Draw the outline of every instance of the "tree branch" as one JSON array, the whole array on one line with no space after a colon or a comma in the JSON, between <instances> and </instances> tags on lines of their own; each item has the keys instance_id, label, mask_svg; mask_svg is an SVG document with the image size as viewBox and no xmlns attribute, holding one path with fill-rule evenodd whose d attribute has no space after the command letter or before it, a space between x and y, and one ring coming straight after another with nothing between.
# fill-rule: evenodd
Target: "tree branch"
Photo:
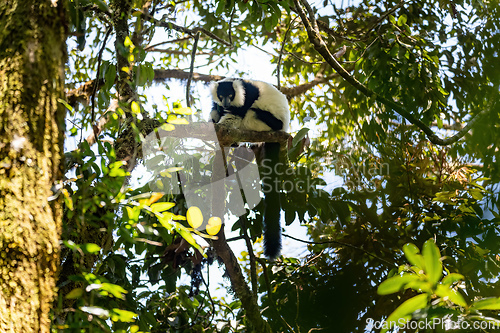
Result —
<instances>
[{"instance_id":1,"label":"tree branch","mask_svg":"<svg viewBox=\"0 0 500 333\"><path fill-rule=\"evenodd\" d=\"M325 83L340 76L337 72L326 76L317 75L312 81L301 84L297 86L289 87L281 87L279 90L289 98L291 98L303 94L314 87L319 84ZM73 107L77 103L88 103L89 96L91 95L95 80L87 82L78 88L67 91L66 96L69 104ZM185 80L189 80L190 73L179 69L154 69L154 81L161 82L172 79ZM193 72L192 77L192 81L198 82L198 81L207 83L224 79L226 76L214 75L210 75ZM100 79L98 89L105 83ZM354 67L346 69L351 71Z\"/></svg>"},{"instance_id":2,"label":"tree branch","mask_svg":"<svg viewBox=\"0 0 500 333\"><path fill-rule=\"evenodd\" d=\"M245 280L243 273L235 255L229 246L225 237L224 228L222 228L217 235L218 239L213 241L213 246L217 254L222 260L225 266L231 282L232 287L236 295L241 302L243 308L250 327L250 332L267 333L271 333L271 329L269 325L262 317L257 301L257 297L253 294ZM224 198L226 197L225 190L223 182L214 181L212 184L212 198L221 198L221 200L212 200L212 210L214 216L218 216L222 219L224 218L225 202ZM224 163L225 160L223 150L216 151L217 156L214 159L212 171L214 179L223 179L226 175L226 169Z\"/></svg>"},{"instance_id":3,"label":"tree branch","mask_svg":"<svg viewBox=\"0 0 500 333\"><path fill-rule=\"evenodd\" d=\"M200 32L196 33L195 38L193 45L193 49L191 54L191 58L190 69L186 86L186 99L187 107L191 107L191 103L190 88L194 70L194 65L195 59L198 43L200 36Z\"/></svg>"},{"instance_id":4,"label":"tree branch","mask_svg":"<svg viewBox=\"0 0 500 333\"><path fill-rule=\"evenodd\" d=\"M204 28L198 27L191 29L178 25L172 22L167 22L161 21L148 14L142 14L145 18L153 22L157 25L162 27L191 35L193 37L198 33L202 33L216 41L229 47L233 46L228 42L217 36Z\"/></svg>"},{"instance_id":5,"label":"tree branch","mask_svg":"<svg viewBox=\"0 0 500 333\"><path fill-rule=\"evenodd\" d=\"M432 129L414 116L403 106L378 94L364 85L351 75L337 60L330 52L327 46L321 36L315 20L312 14L312 9L306 0L299 0L308 11L309 19L298 0L294 0L297 11L307 31L309 39L313 44L314 48L320 53L328 64L343 78L367 97L378 101L390 108L424 132L428 136L429 141L437 145L449 145L455 143L467 133L481 116L485 114L488 109L485 109L474 116L464 128L451 137L443 139L435 134Z\"/></svg>"}]
</instances>

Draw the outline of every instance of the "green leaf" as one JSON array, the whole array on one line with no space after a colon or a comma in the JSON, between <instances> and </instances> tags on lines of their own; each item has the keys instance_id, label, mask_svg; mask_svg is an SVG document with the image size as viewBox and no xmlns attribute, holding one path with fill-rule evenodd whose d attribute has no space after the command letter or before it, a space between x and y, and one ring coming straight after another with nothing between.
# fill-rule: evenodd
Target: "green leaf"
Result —
<instances>
[{"instance_id":1,"label":"green leaf","mask_svg":"<svg viewBox=\"0 0 500 333\"><path fill-rule=\"evenodd\" d=\"M84 292L83 288L76 288L72 290L64 297L67 299L76 299L81 298Z\"/></svg>"},{"instance_id":2,"label":"green leaf","mask_svg":"<svg viewBox=\"0 0 500 333\"><path fill-rule=\"evenodd\" d=\"M136 320L134 319L137 315L136 313L129 311L116 308L113 308L111 312L111 320L117 322L117 321L122 322L132 322Z\"/></svg>"},{"instance_id":3,"label":"green leaf","mask_svg":"<svg viewBox=\"0 0 500 333\"><path fill-rule=\"evenodd\" d=\"M462 295L455 290L451 288L441 284L440 283L437 287L435 292L437 296L438 296L445 299L443 300L449 300L458 305L459 305L466 308L467 304Z\"/></svg>"},{"instance_id":4,"label":"green leaf","mask_svg":"<svg viewBox=\"0 0 500 333\"><path fill-rule=\"evenodd\" d=\"M176 230L188 243L194 247L201 249L192 235L189 231L183 228L176 228Z\"/></svg>"},{"instance_id":5,"label":"green leaf","mask_svg":"<svg viewBox=\"0 0 500 333\"><path fill-rule=\"evenodd\" d=\"M294 147L298 145L307 134L308 133L310 129L305 127L300 130L299 131L295 136L292 141L292 146Z\"/></svg>"},{"instance_id":6,"label":"green leaf","mask_svg":"<svg viewBox=\"0 0 500 333\"><path fill-rule=\"evenodd\" d=\"M133 101L131 104L131 110L133 114L137 114L136 115L141 113L141 110L139 104L137 102Z\"/></svg>"},{"instance_id":7,"label":"green leaf","mask_svg":"<svg viewBox=\"0 0 500 333\"><path fill-rule=\"evenodd\" d=\"M117 298L124 299L125 299L125 294L128 292L124 288L118 285L109 283L102 283L100 289L101 290L109 292L112 295Z\"/></svg>"},{"instance_id":8,"label":"green leaf","mask_svg":"<svg viewBox=\"0 0 500 333\"><path fill-rule=\"evenodd\" d=\"M92 0L92 2L98 6L100 10L106 13L109 13L110 11L110 10L106 3L100 0Z\"/></svg>"},{"instance_id":9,"label":"green leaf","mask_svg":"<svg viewBox=\"0 0 500 333\"><path fill-rule=\"evenodd\" d=\"M216 9L215 14L216 15L218 16L222 14L225 8L225 0L219 0L219 2Z\"/></svg>"},{"instance_id":10,"label":"green leaf","mask_svg":"<svg viewBox=\"0 0 500 333\"><path fill-rule=\"evenodd\" d=\"M451 273L449 274L443 278L441 282L445 285L450 285L458 281L460 281L464 279L464 276L460 274L456 273Z\"/></svg>"},{"instance_id":11,"label":"green leaf","mask_svg":"<svg viewBox=\"0 0 500 333\"><path fill-rule=\"evenodd\" d=\"M410 288L418 292L425 292L431 294L433 289L433 285L426 280L425 281L417 280L415 281L410 281L406 286L406 288Z\"/></svg>"},{"instance_id":12,"label":"green leaf","mask_svg":"<svg viewBox=\"0 0 500 333\"><path fill-rule=\"evenodd\" d=\"M107 174L111 177L124 177L128 175L128 172L124 169L121 167L125 164L123 163L125 162L119 161L112 163L109 168L109 173Z\"/></svg>"},{"instance_id":13,"label":"green leaf","mask_svg":"<svg viewBox=\"0 0 500 333\"><path fill-rule=\"evenodd\" d=\"M406 275L392 277L382 282L377 289L377 293L380 295L386 295L398 292L408 283L415 280L419 279L418 275L414 274L404 274Z\"/></svg>"},{"instance_id":14,"label":"green leaf","mask_svg":"<svg viewBox=\"0 0 500 333\"><path fill-rule=\"evenodd\" d=\"M92 243L81 244L81 249L82 249L84 253L92 254L94 253L98 253L101 249L101 247L96 244Z\"/></svg>"},{"instance_id":15,"label":"green leaf","mask_svg":"<svg viewBox=\"0 0 500 333\"><path fill-rule=\"evenodd\" d=\"M424 259L420 253L418 247L413 244L409 243L408 243L403 246L403 251L408 261L413 265L417 267L421 270L425 269L424 268Z\"/></svg>"},{"instance_id":16,"label":"green leaf","mask_svg":"<svg viewBox=\"0 0 500 333\"><path fill-rule=\"evenodd\" d=\"M116 78L116 66L112 64L109 64L106 69L104 78L105 82L105 89L108 90L113 86Z\"/></svg>"},{"instance_id":17,"label":"green leaf","mask_svg":"<svg viewBox=\"0 0 500 333\"><path fill-rule=\"evenodd\" d=\"M440 259L440 254L439 250L437 246L431 238L424 243L422 252L425 263L425 270L431 283L434 285L439 281L442 275L442 263Z\"/></svg>"},{"instance_id":18,"label":"green leaf","mask_svg":"<svg viewBox=\"0 0 500 333\"><path fill-rule=\"evenodd\" d=\"M421 294L411 298L407 300L403 303L390 314L386 321L388 325L384 325L384 327L381 331L381 333L385 333L391 328L397 327L403 324L409 319L410 319L409 314L410 315L417 310L425 308L427 306L428 294Z\"/></svg>"},{"instance_id":19,"label":"green leaf","mask_svg":"<svg viewBox=\"0 0 500 333\"><path fill-rule=\"evenodd\" d=\"M407 18L406 14L402 14L398 19L397 24L398 26L402 26L407 23Z\"/></svg>"},{"instance_id":20,"label":"green leaf","mask_svg":"<svg viewBox=\"0 0 500 333\"><path fill-rule=\"evenodd\" d=\"M496 298L497 297L494 297L490 298L485 298L478 300L474 301L471 307L470 308L471 311L476 310L500 310L500 297Z\"/></svg>"}]
</instances>

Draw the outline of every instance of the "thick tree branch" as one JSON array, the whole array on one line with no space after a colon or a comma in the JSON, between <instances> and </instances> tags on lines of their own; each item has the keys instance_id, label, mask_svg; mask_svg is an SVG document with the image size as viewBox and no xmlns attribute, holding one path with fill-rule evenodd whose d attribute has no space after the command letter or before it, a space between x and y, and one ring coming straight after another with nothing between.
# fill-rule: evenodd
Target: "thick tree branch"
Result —
<instances>
[{"instance_id":1,"label":"thick tree branch","mask_svg":"<svg viewBox=\"0 0 500 333\"><path fill-rule=\"evenodd\" d=\"M290 87L281 87L280 91L289 98L291 98L303 94L317 85L328 82L340 76L337 72L326 76L318 75L311 81L296 86ZM68 102L71 106L75 106L78 103L88 104L88 100L93 90L95 80L87 82L78 88L67 91L66 95ZM188 80L190 76L189 72L178 69L169 69L165 70L161 69L154 69L154 80L157 82L161 82L172 79L184 80ZM195 72L193 72L191 80L197 82L203 82L207 83L224 79L224 76L203 74ZM98 89L105 83L100 79Z\"/></svg>"},{"instance_id":2,"label":"thick tree branch","mask_svg":"<svg viewBox=\"0 0 500 333\"><path fill-rule=\"evenodd\" d=\"M423 131L427 136L429 141L437 145L449 145L455 143L465 135L482 115L486 113L489 108L482 111L475 116L469 122L464 128L451 137L444 139L435 134L431 128L415 117L402 105L397 103L378 94L364 85L351 75L337 60L330 52L327 46L320 35L311 7L306 0L300 0L301 5L298 0L294 0L297 11L307 31L309 39L315 48L323 57L328 64L343 78L367 97L378 101L390 108ZM306 8L309 18L302 7L302 6Z\"/></svg>"},{"instance_id":3,"label":"thick tree branch","mask_svg":"<svg viewBox=\"0 0 500 333\"><path fill-rule=\"evenodd\" d=\"M243 308L250 327L250 332L263 333L272 333L269 325L262 316L257 301L257 297L253 294L245 280L243 273L235 255L229 246L225 237L224 228L222 228L217 235L218 239L213 241L213 246L217 254L223 261L230 279L232 287L236 295L241 302ZM225 203L226 191L223 182L214 181L212 184L212 198L221 198L221 200L212 200L212 206L213 216L219 216L223 221L225 208ZM226 175L226 168L224 164L225 160L223 150L216 151L217 156L214 159L212 171L214 179L223 179Z\"/></svg>"}]
</instances>

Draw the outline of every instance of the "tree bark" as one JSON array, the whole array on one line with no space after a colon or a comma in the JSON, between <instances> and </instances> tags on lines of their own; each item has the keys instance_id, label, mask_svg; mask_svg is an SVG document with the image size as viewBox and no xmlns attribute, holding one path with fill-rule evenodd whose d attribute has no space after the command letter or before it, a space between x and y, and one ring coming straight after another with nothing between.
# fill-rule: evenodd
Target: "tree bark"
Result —
<instances>
[{"instance_id":1,"label":"tree bark","mask_svg":"<svg viewBox=\"0 0 500 333\"><path fill-rule=\"evenodd\" d=\"M61 163L65 110L58 101L64 94L65 28L65 1L41 0L26 2L22 0L7 0L0 2L0 92L0 332L50 332L50 321L49 314L56 291L55 283L57 274L62 208L59 200L49 201L55 181L61 178Z\"/></svg>"}]
</instances>

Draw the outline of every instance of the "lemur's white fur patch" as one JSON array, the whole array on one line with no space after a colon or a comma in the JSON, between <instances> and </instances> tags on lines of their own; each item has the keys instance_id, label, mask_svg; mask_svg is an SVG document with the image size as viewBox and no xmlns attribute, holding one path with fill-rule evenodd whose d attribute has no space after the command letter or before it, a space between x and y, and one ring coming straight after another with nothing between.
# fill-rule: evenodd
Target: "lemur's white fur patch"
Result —
<instances>
[{"instance_id":1,"label":"lemur's white fur patch","mask_svg":"<svg viewBox=\"0 0 500 333\"><path fill-rule=\"evenodd\" d=\"M259 89L259 98L255 101L251 107L270 112L277 118L283 122L283 131L288 131L290 119L290 114L287 97L272 85L268 83L260 81L248 80L247 82L251 83ZM257 122L262 122L255 118L255 113L253 111L253 118ZM253 123L250 118L246 123L250 125ZM263 124L267 129L265 130L272 130L267 125ZM259 131L265 131L263 129Z\"/></svg>"},{"instance_id":2,"label":"lemur's white fur patch","mask_svg":"<svg viewBox=\"0 0 500 333\"><path fill-rule=\"evenodd\" d=\"M234 99L231 103L231 105L236 107L240 107L244 105L245 97L245 91L242 83L240 79L227 78L220 81L211 83L210 88L213 100L222 107L222 102L219 98L217 94L217 87L219 83L224 82L232 82L233 89L235 90L235 95Z\"/></svg>"},{"instance_id":3,"label":"lemur's white fur patch","mask_svg":"<svg viewBox=\"0 0 500 333\"><path fill-rule=\"evenodd\" d=\"M232 100L232 105L239 107L243 106L245 102L245 90L241 81L242 80L234 80L233 83L233 88L235 91L235 96L233 102Z\"/></svg>"},{"instance_id":4,"label":"lemur's white fur patch","mask_svg":"<svg viewBox=\"0 0 500 333\"><path fill-rule=\"evenodd\" d=\"M242 121L240 127L240 129L244 130L261 131L271 131L272 129L262 121L257 118L256 115L255 111L249 109Z\"/></svg>"}]
</instances>

